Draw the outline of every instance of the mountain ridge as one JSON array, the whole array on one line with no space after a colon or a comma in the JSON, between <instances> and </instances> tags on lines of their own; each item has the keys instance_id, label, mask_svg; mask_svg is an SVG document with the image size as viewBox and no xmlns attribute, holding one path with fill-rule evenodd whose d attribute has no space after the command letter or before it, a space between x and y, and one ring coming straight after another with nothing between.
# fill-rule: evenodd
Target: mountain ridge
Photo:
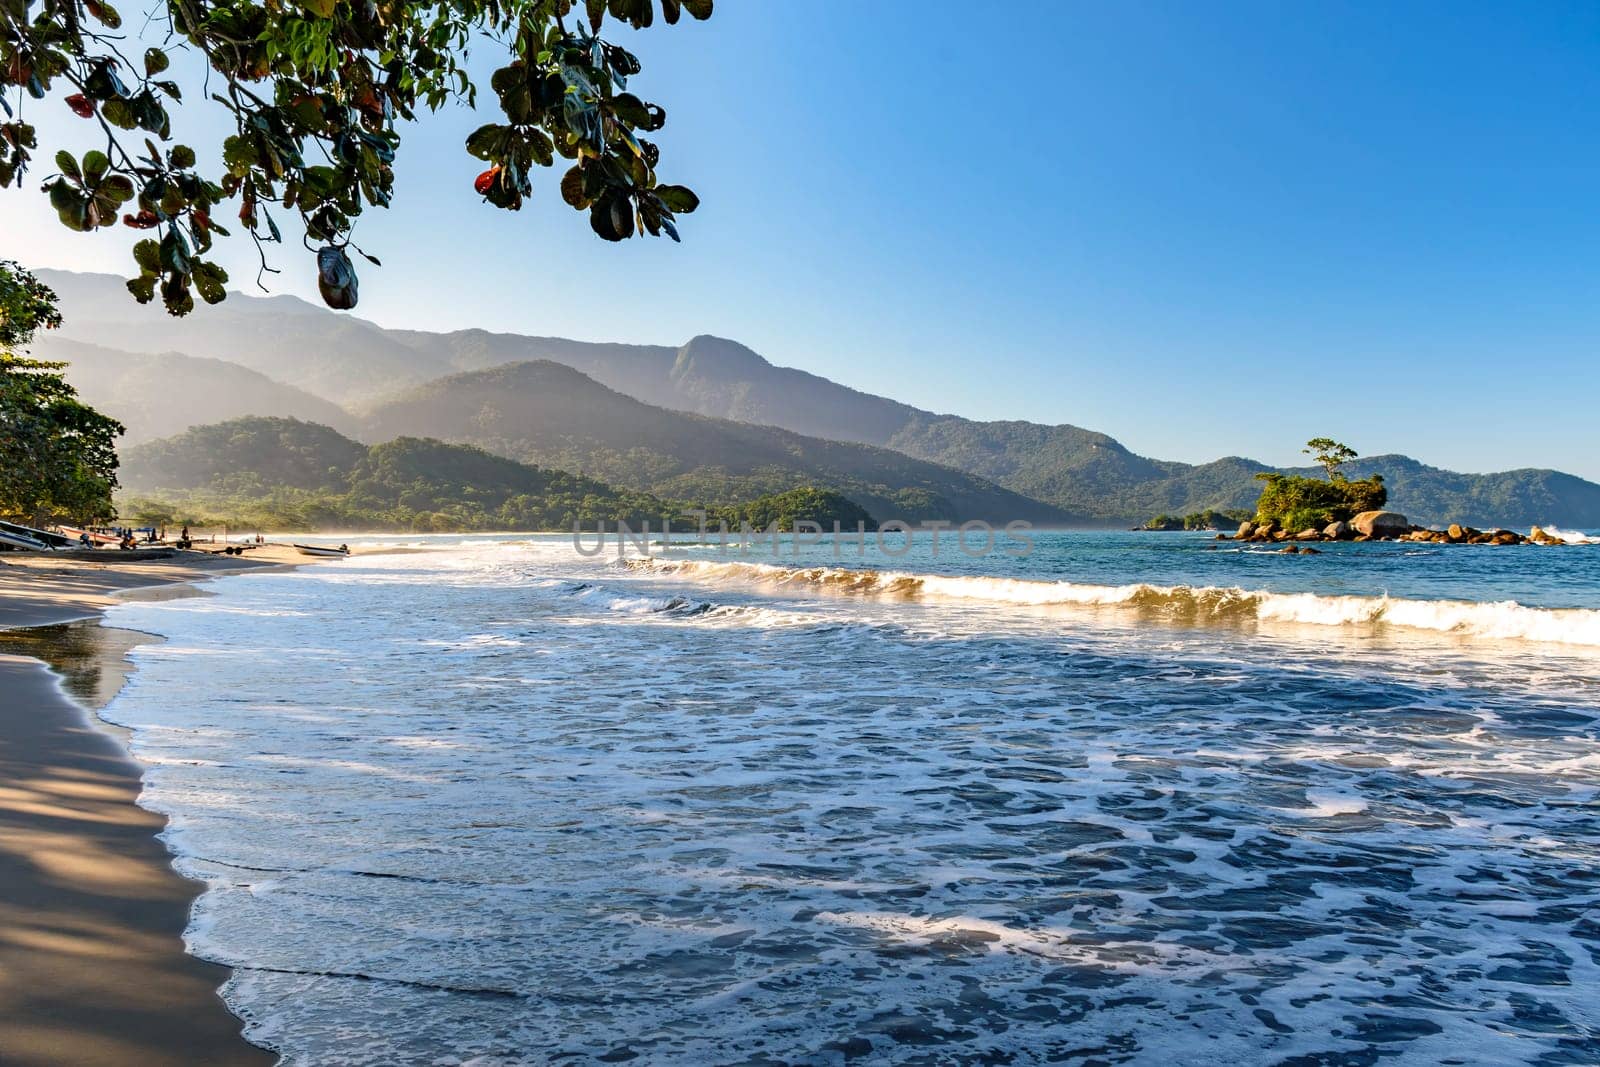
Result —
<instances>
[{"instance_id":1,"label":"mountain ridge","mask_svg":"<svg viewBox=\"0 0 1600 1067\"><path fill-rule=\"evenodd\" d=\"M240 294L183 320L182 341L172 321L131 304L119 278L44 270L38 274L62 293L67 335L135 349L205 350L359 413L377 410L405 391L449 375L542 359L572 367L602 386L647 404L684 413L771 427L812 438L879 447L988 480L1083 522L1112 526L1154 515L1251 506L1260 488L1254 474L1277 468L1232 455L1199 465L1144 457L1106 434L1065 423L1052 425L1014 420L981 421L932 412L849 387L796 368L778 367L741 343L703 333L677 347L581 341L470 329L442 333L389 329L287 297L261 298ZM1481 474L1449 472L1406 457L1387 457L1400 477L1390 481L1392 506L1425 523L1600 526L1600 485L1552 469L1532 468Z\"/></svg>"}]
</instances>

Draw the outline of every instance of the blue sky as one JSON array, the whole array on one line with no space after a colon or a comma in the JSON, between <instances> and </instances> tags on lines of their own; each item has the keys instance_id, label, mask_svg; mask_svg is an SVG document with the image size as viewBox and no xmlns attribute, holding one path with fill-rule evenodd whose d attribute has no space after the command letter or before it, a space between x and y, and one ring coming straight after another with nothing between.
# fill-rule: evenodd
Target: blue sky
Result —
<instances>
[{"instance_id":1,"label":"blue sky","mask_svg":"<svg viewBox=\"0 0 1600 1067\"><path fill-rule=\"evenodd\" d=\"M480 165L459 149L465 134L494 115L452 108L405 132L395 209L368 213L356 237L386 265L363 270L360 314L387 325L442 329L470 326L592 339L676 344L702 331L737 338L772 360L942 412L1069 423L1109 432L1142 454L1197 462L1231 453L1290 463L1307 436L1335 435L1366 453L1403 451L1436 465L1474 471L1550 465L1600 480L1600 5L1588 4L958 3L722 0L712 21L620 34L646 65L634 88L668 108L661 172L698 190L704 207L684 224L685 241L599 242L545 174L520 215L483 206L469 186ZM125 271L127 231L87 237L61 230L31 182L0 194L0 252L38 265ZM294 244L280 252L272 288L313 297L311 260ZM241 241L225 262L248 285L253 252ZM37 118L44 136L80 130L59 104L60 117ZM206 141L215 121L197 114L183 120Z\"/></svg>"}]
</instances>

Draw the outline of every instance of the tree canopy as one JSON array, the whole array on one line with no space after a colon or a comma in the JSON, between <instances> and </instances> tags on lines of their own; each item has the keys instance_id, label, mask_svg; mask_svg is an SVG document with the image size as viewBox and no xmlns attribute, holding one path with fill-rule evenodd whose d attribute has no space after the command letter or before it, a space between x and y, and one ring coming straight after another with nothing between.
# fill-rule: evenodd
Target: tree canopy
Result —
<instances>
[{"instance_id":1,"label":"tree canopy","mask_svg":"<svg viewBox=\"0 0 1600 1067\"><path fill-rule=\"evenodd\" d=\"M61 322L52 291L15 263L0 261L0 514L36 522L62 518L90 520L113 516L112 493L116 485L116 438L124 432L121 424L81 402L61 373L66 364L29 359L17 353L39 329L56 327Z\"/></svg>"},{"instance_id":2,"label":"tree canopy","mask_svg":"<svg viewBox=\"0 0 1600 1067\"><path fill-rule=\"evenodd\" d=\"M496 207L516 211L533 192L531 170L571 161L559 183L560 196L605 240L620 241L642 233L679 239L675 219L699 206L692 190L657 180L658 146L641 135L662 129L666 111L628 90L641 65L633 53L599 36L607 17L636 29L711 15L712 0L442 0L428 5L396 0L174 0L157 6L151 46L132 58L120 13L106 0L0 0L0 186L21 185L39 149L37 128L24 117L24 95L61 106L103 131L106 146L78 156L61 149L42 187L65 227L82 233L120 224L147 234L132 245L139 274L127 284L141 304L159 295L175 316L193 310L195 293L211 304L225 299L226 271L210 257L215 237L230 235L219 210L226 204L269 264L263 245L285 240L277 213L297 213L325 301L336 309L355 307L358 283L350 252L378 261L350 242L352 228L366 207L387 207L392 199L400 124L454 100L475 105L478 89L466 71L469 43L504 48L507 61L488 80L504 121L483 124L466 139L466 151L488 165L474 181L474 190ZM193 148L175 140L170 107L184 92L169 71L174 50L196 48L207 63L207 82L190 86L230 113L236 130L222 145L221 160L201 162Z\"/></svg>"},{"instance_id":3,"label":"tree canopy","mask_svg":"<svg viewBox=\"0 0 1600 1067\"><path fill-rule=\"evenodd\" d=\"M1343 479L1342 465L1358 457L1358 453L1352 448L1331 438L1319 437L1310 440L1302 451L1315 459L1318 464L1324 468L1330 481Z\"/></svg>"}]
</instances>

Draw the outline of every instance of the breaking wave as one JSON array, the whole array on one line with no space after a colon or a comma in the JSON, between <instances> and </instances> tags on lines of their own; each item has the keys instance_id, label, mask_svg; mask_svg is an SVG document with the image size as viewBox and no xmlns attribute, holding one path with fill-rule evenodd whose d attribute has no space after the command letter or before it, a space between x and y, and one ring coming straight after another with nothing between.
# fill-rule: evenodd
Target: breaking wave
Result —
<instances>
[{"instance_id":1,"label":"breaking wave","mask_svg":"<svg viewBox=\"0 0 1600 1067\"><path fill-rule=\"evenodd\" d=\"M1568 544L1600 544L1600 536L1586 534L1581 532L1564 530L1554 526L1542 527L1546 533Z\"/></svg>"},{"instance_id":2,"label":"breaking wave","mask_svg":"<svg viewBox=\"0 0 1600 1067\"><path fill-rule=\"evenodd\" d=\"M1600 610L1528 607L1514 601L1484 602L1287 593L1204 586L1133 584L1112 586L1070 582L922 574L893 571L826 567L790 567L761 563L645 558L626 561L630 570L706 582L728 582L810 588L829 592L889 598L961 600L997 605L1134 609L1192 622L1253 620L1332 626L1381 625L1474 637L1600 647Z\"/></svg>"}]
</instances>

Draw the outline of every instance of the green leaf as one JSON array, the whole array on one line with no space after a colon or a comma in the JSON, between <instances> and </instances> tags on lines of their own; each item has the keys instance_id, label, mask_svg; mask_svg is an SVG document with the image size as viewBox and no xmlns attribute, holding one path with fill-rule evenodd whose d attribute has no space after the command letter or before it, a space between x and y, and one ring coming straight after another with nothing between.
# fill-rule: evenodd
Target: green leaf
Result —
<instances>
[{"instance_id":1,"label":"green leaf","mask_svg":"<svg viewBox=\"0 0 1600 1067\"><path fill-rule=\"evenodd\" d=\"M320 18L327 19L333 16L336 5L336 0L301 0L302 5L307 11Z\"/></svg>"},{"instance_id":2,"label":"green leaf","mask_svg":"<svg viewBox=\"0 0 1600 1067\"><path fill-rule=\"evenodd\" d=\"M134 188L132 183L127 177L120 175L112 175L101 182L97 190L97 197L108 200L116 206L126 202L134 197Z\"/></svg>"},{"instance_id":3,"label":"green leaf","mask_svg":"<svg viewBox=\"0 0 1600 1067\"><path fill-rule=\"evenodd\" d=\"M179 169L190 169L196 164L196 155L192 148L181 144L174 147L169 154L169 160L172 166Z\"/></svg>"},{"instance_id":4,"label":"green leaf","mask_svg":"<svg viewBox=\"0 0 1600 1067\"><path fill-rule=\"evenodd\" d=\"M157 277L153 272L127 281L126 287L139 304L147 304L153 299Z\"/></svg>"},{"instance_id":5,"label":"green leaf","mask_svg":"<svg viewBox=\"0 0 1600 1067\"><path fill-rule=\"evenodd\" d=\"M211 262L195 262L193 272L195 287L207 304L216 304L222 302L226 296L225 286L228 279L227 273L221 266Z\"/></svg>"},{"instance_id":6,"label":"green leaf","mask_svg":"<svg viewBox=\"0 0 1600 1067\"><path fill-rule=\"evenodd\" d=\"M190 270L190 258L188 245L177 228L177 226L170 227L160 243L160 260L163 270L186 276Z\"/></svg>"},{"instance_id":7,"label":"green leaf","mask_svg":"<svg viewBox=\"0 0 1600 1067\"><path fill-rule=\"evenodd\" d=\"M111 124L121 129L130 130L138 126L138 117L133 106L127 101L121 98L113 98L103 102L100 106L101 115Z\"/></svg>"},{"instance_id":8,"label":"green leaf","mask_svg":"<svg viewBox=\"0 0 1600 1067\"><path fill-rule=\"evenodd\" d=\"M692 213L699 205L699 199L689 188L679 185L659 185L653 191L668 209L678 214Z\"/></svg>"},{"instance_id":9,"label":"green leaf","mask_svg":"<svg viewBox=\"0 0 1600 1067\"><path fill-rule=\"evenodd\" d=\"M108 170L110 162L107 156L99 150L91 150L84 155L82 162L83 177L88 185L98 184Z\"/></svg>"},{"instance_id":10,"label":"green leaf","mask_svg":"<svg viewBox=\"0 0 1600 1067\"><path fill-rule=\"evenodd\" d=\"M713 0L683 0L683 7L697 20L705 20L711 16L713 8Z\"/></svg>"},{"instance_id":11,"label":"green leaf","mask_svg":"<svg viewBox=\"0 0 1600 1067\"><path fill-rule=\"evenodd\" d=\"M509 127L498 124L488 124L478 128L465 140L468 153L483 160L497 161L503 158L506 152L508 137L511 131Z\"/></svg>"},{"instance_id":12,"label":"green leaf","mask_svg":"<svg viewBox=\"0 0 1600 1067\"><path fill-rule=\"evenodd\" d=\"M170 59L161 48L151 47L144 54L144 65L147 76L152 77L167 69L170 64Z\"/></svg>"},{"instance_id":13,"label":"green leaf","mask_svg":"<svg viewBox=\"0 0 1600 1067\"><path fill-rule=\"evenodd\" d=\"M134 259L143 270L153 275L159 272L161 268L160 255L160 245L155 239L147 238L139 241L134 245L133 252Z\"/></svg>"},{"instance_id":14,"label":"green leaf","mask_svg":"<svg viewBox=\"0 0 1600 1067\"><path fill-rule=\"evenodd\" d=\"M61 150L56 154L55 159L56 164L61 173L74 180L81 180L82 176L76 159L71 153L65 150Z\"/></svg>"}]
</instances>

